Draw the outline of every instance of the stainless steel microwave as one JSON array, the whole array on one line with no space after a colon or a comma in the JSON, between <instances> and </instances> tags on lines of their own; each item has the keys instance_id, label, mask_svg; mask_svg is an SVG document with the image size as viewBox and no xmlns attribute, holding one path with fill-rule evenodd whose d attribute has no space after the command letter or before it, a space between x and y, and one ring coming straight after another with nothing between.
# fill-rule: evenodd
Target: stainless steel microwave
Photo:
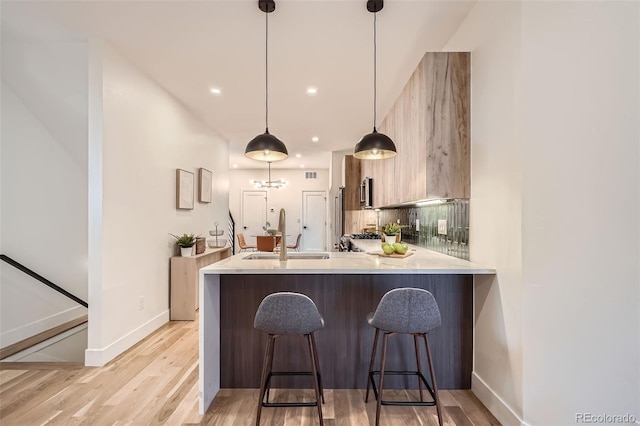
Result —
<instances>
[{"instance_id":1,"label":"stainless steel microwave","mask_svg":"<svg viewBox=\"0 0 640 426\"><path fill-rule=\"evenodd\" d=\"M372 178L367 177L360 183L360 202L361 208L368 209L373 208L373 204L372 195L373 194L372 187Z\"/></svg>"}]
</instances>

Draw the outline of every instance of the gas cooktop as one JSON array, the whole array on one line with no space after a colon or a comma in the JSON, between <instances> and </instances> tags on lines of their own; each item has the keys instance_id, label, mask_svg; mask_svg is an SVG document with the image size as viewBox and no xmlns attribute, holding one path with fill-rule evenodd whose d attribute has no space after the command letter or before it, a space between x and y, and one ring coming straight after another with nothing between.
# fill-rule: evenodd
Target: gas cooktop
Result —
<instances>
[{"instance_id":1,"label":"gas cooktop","mask_svg":"<svg viewBox=\"0 0 640 426\"><path fill-rule=\"evenodd\" d=\"M349 236L353 239L381 239L380 235L376 233L361 233L359 234L352 234Z\"/></svg>"}]
</instances>

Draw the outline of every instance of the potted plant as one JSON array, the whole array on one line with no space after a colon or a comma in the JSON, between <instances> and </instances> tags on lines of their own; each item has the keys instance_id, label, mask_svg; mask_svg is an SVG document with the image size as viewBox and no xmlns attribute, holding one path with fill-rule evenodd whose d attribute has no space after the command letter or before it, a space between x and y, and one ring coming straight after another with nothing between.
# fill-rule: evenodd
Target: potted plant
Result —
<instances>
[{"instance_id":1,"label":"potted plant","mask_svg":"<svg viewBox=\"0 0 640 426\"><path fill-rule=\"evenodd\" d=\"M392 244L396 242L396 237L400 232L402 228L406 228L408 225L402 225L395 223L389 223L384 226L383 232L385 235L385 242ZM400 241L400 238L397 239Z\"/></svg>"},{"instance_id":2,"label":"potted plant","mask_svg":"<svg viewBox=\"0 0 640 426\"><path fill-rule=\"evenodd\" d=\"M196 236L193 234L187 234L185 233L180 236L169 234L176 240L176 244L180 247L181 252L181 256L186 257L191 256L192 248L196 242Z\"/></svg>"}]
</instances>

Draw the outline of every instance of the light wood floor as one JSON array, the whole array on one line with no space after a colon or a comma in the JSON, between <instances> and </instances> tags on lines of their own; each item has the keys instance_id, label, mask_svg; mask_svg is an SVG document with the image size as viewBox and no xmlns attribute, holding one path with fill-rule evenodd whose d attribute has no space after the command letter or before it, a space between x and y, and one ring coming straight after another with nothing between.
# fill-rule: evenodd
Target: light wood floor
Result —
<instances>
[{"instance_id":1,"label":"light wood floor","mask_svg":"<svg viewBox=\"0 0 640 426\"><path fill-rule=\"evenodd\" d=\"M171 322L102 368L84 367L80 365L9 363L0 363L0 422L1 426L24 425L191 425L197 424L216 425L249 425L255 422L258 394L257 389L222 389L204 416L198 416L198 358L197 321L189 322ZM372 425L375 418L375 401L364 404L364 390L325 390L326 403L323 410L326 425ZM447 425L499 425L497 421L469 390L441 391ZM403 407L383 406L381 425L437 425L435 407ZM316 407L306 408L263 408L262 425L297 425L318 424ZM272 399L312 399L311 391L277 390L272 393ZM385 391L385 399L392 396L402 396L403 392Z\"/></svg>"}]
</instances>

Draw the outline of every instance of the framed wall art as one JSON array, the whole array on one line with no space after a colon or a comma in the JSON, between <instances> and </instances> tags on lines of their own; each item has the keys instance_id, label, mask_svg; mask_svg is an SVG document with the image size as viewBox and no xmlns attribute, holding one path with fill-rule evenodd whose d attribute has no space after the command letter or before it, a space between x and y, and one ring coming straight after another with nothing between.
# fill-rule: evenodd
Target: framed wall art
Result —
<instances>
[{"instance_id":1,"label":"framed wall art","mask_svg":"<svg viewBox=\"0 0 640 426\"><path fill-rule=\"evenodd\" d=\"M181 169L176 169L176 209L194 209L194 174L188 171Z\"/></svg>"},{"instance_id":2,"label":"framed wall art","mask_svg":"<svg viewBox=\"0 0 640 426\"><path fill-rule=\"evenodd\" d=\"M203 168L199 168L199 201L205 203L211 203L212 199L212 172Z\"/></svg>"}]
</instances>

